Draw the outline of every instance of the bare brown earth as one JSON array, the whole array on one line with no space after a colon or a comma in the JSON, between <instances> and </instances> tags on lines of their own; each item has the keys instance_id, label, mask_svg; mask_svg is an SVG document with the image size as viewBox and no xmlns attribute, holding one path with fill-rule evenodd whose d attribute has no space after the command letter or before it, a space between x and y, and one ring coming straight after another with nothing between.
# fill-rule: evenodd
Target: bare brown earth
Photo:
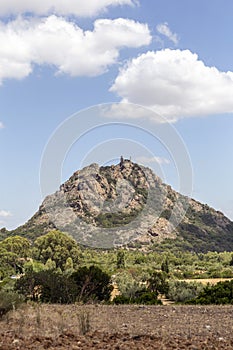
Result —
<instances>
[{"instance_id":1,"label":"bare brown earth","mask_svg":"<svg viewBox=\"0 0 233 350\"><path fill-rule=\"evenodd\" d=\"M32 350L57 349L62 350L69 349L73 350L84 349L104 349L119 350L136 349L140 350L147 349L229 349L233 349L233 306L179 306L175 305L165 306L138 306L76 305L61 306L57 305L35 305L31 304L9 314L0 322L0 350ZM87 319L89 319L90 325L88 328Z\"/></svg>"}]
</instances>

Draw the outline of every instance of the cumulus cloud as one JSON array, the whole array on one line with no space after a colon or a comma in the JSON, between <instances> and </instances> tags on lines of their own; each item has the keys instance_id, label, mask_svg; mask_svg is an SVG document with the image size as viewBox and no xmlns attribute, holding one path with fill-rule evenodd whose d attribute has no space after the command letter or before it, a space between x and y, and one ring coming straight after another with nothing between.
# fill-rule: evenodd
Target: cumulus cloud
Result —
<instances>
[{"instance_id":1,"label":"cumulus cloud","mask_svg":"<svg viewBox=\"0 0 233 350\"><path fill-rule=\"evenodd\" d=\"M11 212L4 210L0 210L0 217L2 218L6 218L12 216Z\"/></svg>"},{"instance_id":2,"label":"cumulus cloud","mask_svg":"<svg viewBox=\"0 0 233 350\"><path fill-rule=\"evenodd\" d=\"M156 28L157 32L165 36L166 37L176 45L177 45L179 41L178 36L177 34L172 32L168 25L169 24L165 22L165 23L158 24Z\"/></svg>"},{"instance_id":3,"label":"cumulus cloud","mask_svg":"<svg viewBox=\"0 0 233 350\"><path fill-rule=\"evenodd\" d=\"M148 45L151 41L151 36L147 25L136 22L132 20L119 18L114 20L106 19L99 19L94 22L94 27L92 31L84 31L74 23L63 18L53 15L46 18L35 19L24 19L20 17L13 21L7 23L0 22L0 82L6 78L12 78L21 79L29 75L33 70L33 65L48 65L56 67L58 73L64 73L74 76L95 76L104 73L110 65L116 63L119 56L119 52L121 48L126 47L137 48L144 45Z\"/></svg>"},{"instance_id":4,"label":"cumulus cloud","mask_svg":"<svg viewBox=\"0 0 233 350\"><path fill-rule=\"evenodd\" d=\"M159 123L165 123L168 121L160 115L156 114L153 110L140 105L121 101L120 103L113 103L109 105L105 105L105 104L99 106L99 111L101 115L107 118L123 119L127 118L138 119L148 119L155 120Z\"/></svg>"},{"instance_id":5,"label":"cumulus cloud","mask_svg":"<svg viewBox=\"0 0 233 350\"><path fill-rule=\"evenodd\" d=\"M3 226L6 224L8 218L12 216L12 213L8 211L4 210L0 210L0 225Z\"/></svg>"},{"instance_id":6,"label":"cumulus cloud","mask_svg":"<svg viewBox=\"0 0 233 350\"><path fill-rule=\"evenodd\" d=\"M137 164L138 163L145 164L149 164L156 163L160 165L166 164L170 164L170 161L166 158L157 156L151 157L142 156L138 156L136 159Z\"/></svg>"},{"instance_id":7,"label":"cumulus cloud","mask_svg":"<svg viewBox=\"0 0 233 350\"><path fill-rule=\"evenodd\" d=\"M98 15L99 13L107 10L111 6L121 6L125 5L134 6L138 2L134 0L48 0L44 1L38 0L0 0L0 16L12 14L14 15L28 13L32 13L38 15L51 15L49 14L67 15L86 16L86 17Z\"/></svg>"},{"instance_id":8,"label":"cumulus cloud","mask_svg":"<svg viewBox=\"0 0 233 350\"><path fill-rule=\"evenodd\" d=\"M128 102L138 104L149 107L159 114L163 115L172 122L184 117L205 115L223 113L233 113L233 72L221 72L215 67L209 67L205 65L203 61L199 60L197 55L187 50L176 50L166 49L157 52L151 51L129 61L126 66L121 69L110 90L116 93L122 98L122 102Z\"/></svg>"}]
</instances>

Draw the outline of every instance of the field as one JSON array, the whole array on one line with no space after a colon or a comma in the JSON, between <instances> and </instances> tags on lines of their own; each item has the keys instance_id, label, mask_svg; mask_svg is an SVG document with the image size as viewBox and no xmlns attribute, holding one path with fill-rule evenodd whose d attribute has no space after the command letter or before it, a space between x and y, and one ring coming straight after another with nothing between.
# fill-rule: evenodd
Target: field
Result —
<instances>
[{"instance_id":1,"label":"field","mask_svg":"<svg viewBox=\"0 0 233 350\"><path fill-rule=\"evenodd\" d=\"M195 282L202 283L204 285L211 284L209 285L214 285L220 282L230 281L233 279L231 278L206 278L202 279L184 279L179 281L191 282L189 283Z\"/></svg>"},{"instance_id":2,"label":"field","mask_svg":"<svg viewBox=\"0 0 233 350\"><path fill-rule=\"evenodd\" d=\"M119 350L136 349L140 350L147 349L219 349L233 349L233 306L181 306L177 305L163 306L131 306L125 305L121 306L95 305L47 305L29 304L20 309L7 314L0 324L0 350L7 350L14 349L21 350L25 349L32 350L55 349L62 350L69 349L73 350L84 349L112 349Z\"/></svg>"}]
</instances>

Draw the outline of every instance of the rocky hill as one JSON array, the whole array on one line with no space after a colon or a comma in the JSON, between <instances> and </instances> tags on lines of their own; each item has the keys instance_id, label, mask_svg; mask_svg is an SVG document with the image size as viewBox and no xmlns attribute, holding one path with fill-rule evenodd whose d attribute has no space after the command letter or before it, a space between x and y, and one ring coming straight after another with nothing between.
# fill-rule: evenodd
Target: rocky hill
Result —
<instances>
[{"instance_id":1,"label":"rocky hill","mask_svg":"<svg viewBox=\"0 0 233 350\"><path fill-rule=\"evenodd\" d=\"M122 158L118 165L99 167L96 163L74 173L69 180L62 184L57 192L46 197L36 214L24 225L11 232L1 232L2 237L6 234L21 234L33 240L52 229L56 228L69 233L82 245L97 248L110 248L122 245L137 249L150 250L165 244L196 252L217 251L233 251L233 223L220 212L178 193L165 183L148 168L144 167Z\"/></svg>"}]
</instances>

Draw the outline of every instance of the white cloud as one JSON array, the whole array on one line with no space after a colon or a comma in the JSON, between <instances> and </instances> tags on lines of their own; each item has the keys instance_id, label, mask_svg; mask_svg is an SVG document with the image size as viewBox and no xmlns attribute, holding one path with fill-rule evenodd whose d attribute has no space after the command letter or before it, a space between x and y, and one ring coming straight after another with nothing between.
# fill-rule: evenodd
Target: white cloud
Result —
<instances>
[{"instance_id":1,"label":"white cloud","mask_svg":"<svg viewBox=\"0 0 233 350\"><path fill-rule=\"evenodd\" d=\"M158 32L166 37L176 45L178 44L179 40L178 41L178 36L177 34L172 32L168 25L169 24L165 22L165 23L158 24L156 28Z\"/></svg>"},{"instance_id":2,"label":"white cloud","mask_svg":"<svg viewBox=\"0 0 233 350\"><path fill-rule=\"evenodd\" d=\"M199 60L197 55L187 50L173 50L167 49L155 52L148 52L130 61L120 72L110 90L116 93L122 98L122 102L128 102L142 105L150 108L159 114L164 116L173 122L180 118L192 116L197 116L222 113L233 113L233 72L221 72L215 67L209 67L205 65L203 61Z\"/></svg>"},{"instance_id":3,"label":"white cloud","mask_svg":"<svg viewBox=\"0 0 233 350\"><path fill-rule=\"evenodd\" d=\"M11 217L13 215L8 211L4 210L0 210L0 217L3 218Z\"/></svg>"},{"instance_id":4,"label":"white cloud","mask_svg":"<svg viewBox=\"0 0 233 350\"><path fill-rule=\"evenodd\" d=\"M1 121L0 123L0 129L3 129L4 127L4 125Z\"/></svg>"},{"instance_id":5,"label":"white cloud","mask_svg":"<svg viewBox=\"0 0 233 350\"><path fill-rule=\"evenodd\" d=\"M33 70L33 65L50 65L56 67L58 73L64 73L74 76L95 76L104 73L110 65L116 63L119 56L119 52L122 47L128 47L137 48L143 45L148 45L151 41L151 36L147 25L136 22L132 20L119 18L114 20L106 19L99 19L94 22L94 27L93 31L84 31L74 23L68 21L63 18L53 15L46 18L26 20L20 17L13 21L6 24L0 21L0 82L6 78L12 78L21 79L29 75Z\"/></svg>"},{"instance_id":6,"label":"white cloud","mask_svg":"<svg viewBox=\"0 0 233 350\"><path fill-rule=\"evenodd\" d=\"M138 163L145 164L149 164L156 163L160 165L166 164L170 164L170 161L166 158L157 156L151 157L142 156L138 156L137 158L136 156L136 162Z\"/></svg>"},{"instance_id":7,"label":"white cloud","mask_svg":"<svg viewBox=\"0 0 233 350\"><path fill-rule=\"evenodd\" d=\"M0 15L14 15L26 13L33 13L37 15L46 15L53 14L64 15L89 16L93 16L97 15L101 12L105 12L110 6L120 6L127 5L134 6L138 2L134 0L48 0L44 1L38 0L0 0Z\"/></svg>"},{"instance_id":8,"label":"white cloud","mask_svg":"<svg viewBox=\"0 0 233 350\"><path fill-rule=\"evenodd\" d=\"M155 121L158 123L167 123L167 119L153 111L152 109L146 108L140 105L131 103L119 102L121 103L115 103L108 105L101 105L99 106L100 114L106 118L123 119L127 118L132 119L143 119L148 120Z\"/></svg>"}]
</instances>

